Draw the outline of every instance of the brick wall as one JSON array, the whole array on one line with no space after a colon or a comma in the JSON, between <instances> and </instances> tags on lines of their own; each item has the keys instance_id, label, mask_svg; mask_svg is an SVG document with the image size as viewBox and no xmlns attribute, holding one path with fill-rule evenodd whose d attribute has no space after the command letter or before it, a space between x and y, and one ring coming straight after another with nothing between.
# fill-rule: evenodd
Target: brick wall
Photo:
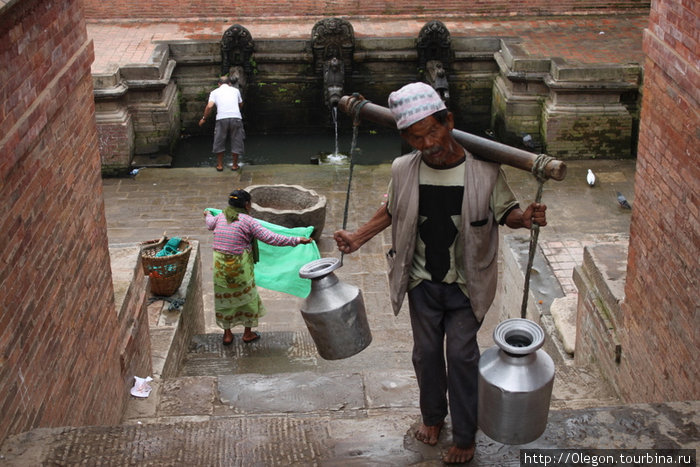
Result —
<instances>
[{"instance_id":1,"label":"brick wall","mask_svg":"<svg viewBox=\"0 0 700 467\"><path fill-rule=\"evenodd\" d=\"M120 420L122 393L117 340L109 337L117 322L108 251L97 136L95 129L90 65L93 59L92 43L87 38L81 0L24 0L0 5L0 203L4 210L0 222L0 242L3 252L0 263L0 443L7 435L40 426L101 424Z\"/></svg>"},{"instance_id":2,"label":"brick wall","mask_svg":"<svg viewBox=\"0 0 700 467\"><path fill-rule=\"evenodd\" d=\"M650 401L698 399L699 361L698 357L700 342L697 338L700 297L698 286L700 230L700 87L697 26L699 20L697 2L689 1L658 0L652 5L649 27L645 32L644 48L647 55L640 129L634 205L631 223L627 278L623 308L625 335L621 338L624 358L621 374L623 396L630 401Z\"/></svg>"},{"instance_id":3,"label":"brick wall","mask_svg":"<svg viewBox=\"0 0 700 467\"><path fill-rule=\"evenodd\" d=\"M110 112L102 115L98 114L96 119L98 135L98 144L103 168L108 169L115 167L129 167L134 151L134 128L132 116L126 111L121 109L117 112Z\"/></svg>"},{"instance_id":4,"label":"brick wall","mask_svg":"<svg viewBox=\"0 0 700 467\"><path fill-rule=\"evenodd\" d=\"M481 16L586 14L648 12L650 0L622 0L615 2L604 0L535 0L525 1L491 0L446 0L439 2L427 2L423 0L336 0L332 1L300 0L272 1L216 0L200 1L149 0L84 0L87 19L139 18L152 18L156 19L171 18L222 17L231 18L269 16L346 16L369 15L414 15L443 16L453 14Z\"/></svg>"}]
</instances>

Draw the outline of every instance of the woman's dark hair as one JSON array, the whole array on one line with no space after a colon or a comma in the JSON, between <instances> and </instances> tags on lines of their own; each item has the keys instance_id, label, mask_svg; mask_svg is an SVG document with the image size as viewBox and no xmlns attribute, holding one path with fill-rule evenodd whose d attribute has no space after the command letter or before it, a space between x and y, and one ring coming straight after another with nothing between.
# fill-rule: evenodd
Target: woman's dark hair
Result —
<instances>
[{"instance_id":1,"label":"woman's dark hair","mask_svg":"<svg viewBox=\"0 0 700 467\"><path fill-rule=\"evenodd\" d=\"M239 189L234 191L230 193L228 203L231 207L244 208L247 202L251 201L251 197L249 193L245 190Z\"/></svg>"}]
</instances>

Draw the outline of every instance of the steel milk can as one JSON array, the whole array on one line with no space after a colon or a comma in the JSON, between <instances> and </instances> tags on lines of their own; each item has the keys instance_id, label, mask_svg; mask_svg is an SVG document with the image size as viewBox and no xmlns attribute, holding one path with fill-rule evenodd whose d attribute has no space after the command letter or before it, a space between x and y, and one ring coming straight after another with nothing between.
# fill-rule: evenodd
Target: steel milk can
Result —
<instances>
[{"instance_id":1,"label":"steel milk can","mask_svg":"<svg viewBox=\"0 0 700 467\"><path fill-rule=\"evenodd\" d=\"M516 318L503 321L495 328L493 336L496 345L486 350L480 358L478 386L479 395L478 406L478 427L490 438L504 444L524 444L535 440L543 433L546 427L554 377L554 362L545 351L540 349L544 342L544 332L540 326L527 319Z\"/></svg>"},{"instance_id":2,"label":"steel milk can","mask_svg":"<svg viewBox=\"0 0 700 467\"><path fill-rule=\"evenodd\" d=\"M352 285L341 282L333 272L342 265L336 258L322 258L306 264L299 271L300 277L311 279L311 292L302 304L301 313L321 357L328 360L347 358L360 352L371 343L372 338L366 316L364 301L360 289Z\"/></svg>"}]
</instances>

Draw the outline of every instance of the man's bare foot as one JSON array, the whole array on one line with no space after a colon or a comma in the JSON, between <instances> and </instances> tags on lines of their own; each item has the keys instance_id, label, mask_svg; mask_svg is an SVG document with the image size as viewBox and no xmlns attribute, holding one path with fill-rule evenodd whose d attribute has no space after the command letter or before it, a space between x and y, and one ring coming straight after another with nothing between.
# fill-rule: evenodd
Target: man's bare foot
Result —
<instances>
[{"instance_id":1,"label":"man's bare foot","mask_svg":"<svg viewBox=\"0 0 700 467\"><path fill-rule=\"evenodd\" d=\"M433 446L437 444L441 429L445 422L441 422L436 425L429 426L422 423L415 433L415 437L420 441L426 444Z\"/></svg>"},{"instance_id":2,"label":"man's bare foot","mask_svg":"<svg viewBox=\"0 0 700 467\"><path fill-rule=\"evenodd\" d=\"M447 464L457 464L466 463L470 462L473 458L475 453L475 443L472 443L470 447L466 448L461 448L455 445L451 446L446 455L444 456L443 461Z\"/></svg>"}]
</instances>

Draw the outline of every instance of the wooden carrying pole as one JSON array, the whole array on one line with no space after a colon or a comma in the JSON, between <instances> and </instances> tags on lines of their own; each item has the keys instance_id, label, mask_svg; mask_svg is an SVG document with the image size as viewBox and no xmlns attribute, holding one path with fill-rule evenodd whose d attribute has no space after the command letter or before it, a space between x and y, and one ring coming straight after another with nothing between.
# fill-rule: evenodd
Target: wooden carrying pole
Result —
<instances>
[{"instance_id":1,"label":"wooden carrying pole","mask_svg":"<svg viewBox=\"0 0 700 467\"><path fill-rule=\"evenodd\" d=\"M455 129L452 134L458 142L470 152L477 157L507 165L524 170L531 171L538 155L526 151ZM338 106L342 111L351 116L356 116L387 127L395 128L396 124L390 109L372 103L357 95L343 96L340 100ZM545 177L560 181L564 179L566 174L566 165L563 161L551 160L544 168Z\"/></svg>"}]
</instances>

